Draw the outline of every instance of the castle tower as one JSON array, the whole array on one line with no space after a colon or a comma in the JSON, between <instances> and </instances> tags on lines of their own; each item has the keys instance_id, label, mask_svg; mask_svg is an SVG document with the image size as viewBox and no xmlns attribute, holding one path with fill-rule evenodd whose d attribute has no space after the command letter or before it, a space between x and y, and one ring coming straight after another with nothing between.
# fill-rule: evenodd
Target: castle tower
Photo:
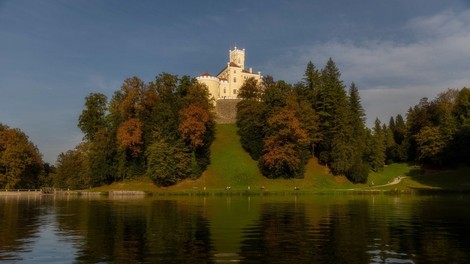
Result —
<instances>
[{"instance_id":1,"label":"castle tower","mask_svg":"<svg viewBox=\"0 0 470 264\"><path fill-rule=\"evenodd\" d=\"M245 49L240 50L235 47L234 46L234 50L229 50L230 63L234 63L237 65L242 69L244 69L245 55Z\"/></svg>"},{"instance_id":2,"label":"castle tower","mask_svg":"<svg viewBox=\"0 0 470 264\"><path fill-rule=\"evenodd\" d=\"M229 61L225 67L217 74L213 76L208 73L206 73L196 78L200 83L207 85L211 97L213 97L216 101L226 99L238 99L238 93L245 80L249 78L254 78L259 81L261 81L262 77L260 72L254 73L251 67L245 71L245 49L239 49L235 46L234 49L229 51Z\"/></svg>"}]
</instances>

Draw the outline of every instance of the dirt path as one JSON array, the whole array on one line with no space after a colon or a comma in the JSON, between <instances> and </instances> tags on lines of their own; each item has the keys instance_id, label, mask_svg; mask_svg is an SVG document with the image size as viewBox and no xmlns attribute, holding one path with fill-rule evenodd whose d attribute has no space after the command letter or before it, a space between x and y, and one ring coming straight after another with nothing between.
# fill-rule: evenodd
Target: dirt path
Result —
<instances>
[{"instance_id":1,"label":"dirt path","mask_svg":"<svg viewBox=\"0 0 470 264\"><path fill-rule=\"evenodd\" d=\"M401 182L402 179L407 178L404 176L399 176L395 178L390 182L386 184L381 185L377 185L366 187L367 188L371 188L382 187L386 186L395 185Z\"/></svg>"}]
</instances>

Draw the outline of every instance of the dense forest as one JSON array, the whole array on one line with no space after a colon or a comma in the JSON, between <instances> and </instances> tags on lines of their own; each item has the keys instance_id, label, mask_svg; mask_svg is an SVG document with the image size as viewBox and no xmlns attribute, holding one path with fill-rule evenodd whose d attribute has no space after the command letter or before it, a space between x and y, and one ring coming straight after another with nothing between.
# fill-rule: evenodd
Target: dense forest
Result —
<instances>
[{"instance_id":1,"label":"dense forest","mask_svg":"<svg viewBox=\"0 0 470 264\"><path fill-rule=\"evenodd\" d=\"M357 87L353 82L347 90L340 78L340 72L331 58L321 70L317 69L312 62L308 64L302 81L292 85L266 77L262 83L258 83L253 78L246 81L239 94L242 100L237 106L237 123L242 145L258 163L260 169L265 176L271 178L288 178L303 177L304 167L308 159L315 155L321 164L328 166L334 175L346 175L354 183L365 183L370 170L376 171L393 162L415 162L424 166L437 167L444 167L469 164L468 156L470 152L470 91L467 87L460 90L450 89L439 94L436 99L430 102L424 97L418 104L408 110L406 122L401 115L390 118L388 125L376 119L374 127L370 129L365 126L365 116Z\"/></svg>"},{"instance_id":2,"label":"dense forest","mask_svg":"<svg viewBox=\"0 0 470 264\"><path fill-rule=\"evenodd\" d=\"M430 167L442 168L452 166L469 165L470 143L470 88L450 89L441 93L432 101L424 98L415 106L408 109L405 119L402 115L391 117L388 123L376 119L373 128L367 128L358 88L353 82L348 88L342 83L340 70L330 58L323 68L319 69L310 61L307 66L302 80L293 85L266 75L259 84L255 79L247 79L239 92L236 123L242 146L258 164L260 171L268 178L303 178L306 162L314 156L335 175L345 175L354 183L365 183L370 171L379 171L387 164L398 162L411 162ZM91 93L85 99L85 106L78 120L78 126L84 133L84 140L73 149L60 154L54 167L43 163L39 151L22 131L0 124L0 188L34 188L42 186L50 186L76 189L102 185L126 179L149 176L158 186L170 186L186 178L197 179L210 163L210 146L216 135L214 104L205 85L199 84L195 78L161 73L152 82L146 83L136 77L126 79L110 100L102 93Z\"/></svg>"}]
</instances>

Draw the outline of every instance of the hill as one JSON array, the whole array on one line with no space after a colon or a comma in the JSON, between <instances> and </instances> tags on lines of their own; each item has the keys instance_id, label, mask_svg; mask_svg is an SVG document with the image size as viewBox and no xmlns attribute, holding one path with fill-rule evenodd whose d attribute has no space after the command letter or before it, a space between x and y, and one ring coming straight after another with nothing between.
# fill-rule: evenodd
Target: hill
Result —
<instances>
[{"instance_id":1,"label":"hill","mask_svg":"<svg viewBox=\"0 0 470 264\"><path fill-rule=\"evenodd\" d=\"M383 171L369 173L369 184L352 184L343 176L333 176L327 167L319 164L316 158L310 159L306 167L305 177L301 179L268 179L261 175L258 169L257 164L240 145L236 125L232 124L218 124L215 140L211 147L211 163L201 177L196 180L187 179L174 186L163 188L156 187L148 178L120 182L93 189L97 191L124 190L141 190L154 193L165 192L185 193L206 191L215 193L226 192L226 187L231 187L231 192L258 192L262 190L266 192L292 192L296 186L303 192L313 192L362 191L387 190L398 191L407 191L413 189L424 189L431 190L440 189L455 190L470 189L470 179L465 175L470 175L470 168L463 168L451 171L428 172L424 171L419 167L406 164L392 164L385 167Z\"/></svg>"}]
</instances>

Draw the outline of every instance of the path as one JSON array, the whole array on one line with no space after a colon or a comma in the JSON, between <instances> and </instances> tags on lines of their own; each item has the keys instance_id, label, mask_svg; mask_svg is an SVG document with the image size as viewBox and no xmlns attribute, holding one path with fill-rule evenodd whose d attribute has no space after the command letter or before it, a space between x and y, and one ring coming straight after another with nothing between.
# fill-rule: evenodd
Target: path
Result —
<instances>
[{"instance_id":1,"label":"path","mask_svg":"<svg viewBox=\"0 0 470 264\"><path fill-rule=\"evenodd\" d=\"M366 187L367 188L371 188L382 187L386 186L395 185L401 182L402 179L407 178L404 176L399 176L395 178L390 182L386 184L381 185L377 185Z\"/></svg>"}]
</instances>

